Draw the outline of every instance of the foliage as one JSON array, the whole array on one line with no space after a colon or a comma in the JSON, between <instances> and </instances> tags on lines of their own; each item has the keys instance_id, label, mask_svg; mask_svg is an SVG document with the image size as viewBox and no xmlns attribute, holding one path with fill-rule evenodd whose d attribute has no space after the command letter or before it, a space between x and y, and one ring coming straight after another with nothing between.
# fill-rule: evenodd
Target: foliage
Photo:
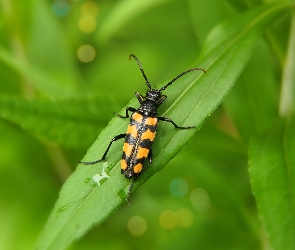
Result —
<instances>
[{"instance_id":1,"label":"foliage","mask_svg":"<svg viewBox=\"0 0 295 250\"><path fill-rule=\"evenodd\" d=\"M49 1L31 0L24 2L2 0L0 60L2 84L0 88L1 170L0 245L5 249L89 249L96 247L107 249L153 248L160 249L268 249L293 249L295 225L294 216L295 169L294 150L295 137L293 112L294 102L295 65L292 46L295 42L295 23L294 2L286 1L201 1L197 0L179 1L141 1L131 0L90 2L61 0ZM206 74L195 71L183 76L164 91L168 98L159 110L159 115L171 118L179 125L195 125L198 129L182 131L174 129L169 123L160 123L153 149L154 162L135 183L130 208L125 201L130 182L120 174L120 162L122 143L114 143L105 162L90 166L76 165L82 158L87 161L100 159L112 137L125 131L128 122L113 115L114 111L123 114L126 106L139 107L135 97L128 103L136 90L144 94L145 85L136 63L127 59L131 52L138 56L152 85L162 86L177 74L191 67L201 67L207 70ZM109 176L96 183L93 178L99 174Z\"/></svg>"}]
</instances>

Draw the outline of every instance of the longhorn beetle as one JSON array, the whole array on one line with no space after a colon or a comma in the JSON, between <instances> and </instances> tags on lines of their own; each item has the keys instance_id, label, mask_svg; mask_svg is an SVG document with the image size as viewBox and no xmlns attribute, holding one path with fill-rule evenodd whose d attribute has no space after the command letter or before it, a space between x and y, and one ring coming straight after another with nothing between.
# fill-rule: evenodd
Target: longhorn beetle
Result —
<instances>
[{"instance_id":1,"label":"longhorn beetle","mask_svg":"<svg viewBox=\"0 0 295 250\"><path fill-rule=\"evenodd\" d=\"M202 68L192 68L181 73L174 78L164 86L158 90L152 88L138 59L135 55L131 54L128 59L130 60L132 56L136 61L149 89L144 96L137 92L135 94L141 106L137 109L130 107L126 107L126 115L124 116L117 114L118 117L123 118L131 118L126 133L115 136L110 142L101 159L90 162L81 162L82 164L89 165L104 161L113 142L125 138L125 141L123 147L123 152L121 162L121 173L125 175L125 177L129 179L133 177L133 180L130 186L126 199L129 207L130 204L129 199L132 189L134 183L141 173L143 173L146 168L142 168L147 157L149 165L152 163L152 144L154 140L159 120L172 123L175 128L180 129L188 129L196 127L194 126L187 126L183 127L179 126L169 118L163 117L159 117L157 113L157 108L164 102L167 97L166 95L162 95L162 91L183 75L191 71L200 70L206 73L206 70ZM128 112L132 112L131 117L129 116Z\"/></svg>"}]
</instances>

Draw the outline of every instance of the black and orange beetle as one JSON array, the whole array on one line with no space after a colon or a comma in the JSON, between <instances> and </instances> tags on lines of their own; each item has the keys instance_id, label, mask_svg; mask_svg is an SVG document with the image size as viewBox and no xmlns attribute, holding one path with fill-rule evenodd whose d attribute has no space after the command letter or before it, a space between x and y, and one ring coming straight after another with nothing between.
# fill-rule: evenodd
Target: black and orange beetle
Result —
<instances>
[{"instance_id":1,"label":"black and orange beetle","mask_svg":"<svg viewBox=\"0 0 295 250\"><path fill-rule=\"evenodd\" d=\"M132 56L136 61L140 69L149 89L144 96L137 92L135 94L140 104L138 109L131 107L126 107L126 115L124 116L117 114L120 118L131 118L126 133L115 136L111 141L101 159L90 162L80 162L83 164L88 165L97 163L104 160L113 142L125 138L125 141L123 147L123 152L121 162L121 173L125 175L125 177L129 179L133 177L133 181L129 189L126 200L127 200L129 206L129 199L134 182L145 169L143 167L147 157L149 165L152 163L152 144L154 140L159 121L163 121L172 123L176 129L187 129L194 128L194 126L190 126L182 127L177 125L169 118L163 117L159 117L157 113L157 108L164 102L167 97L166 95L162 95L162 91L183 75L191 71L200 70L206 73L205 69L199 68L192 68L181 73L174 78L164 86L158 90L152 89L150 84L138 59L135 55L131 54L128 59L130 60ZM132 112L131 117L129 116L128 112Z\"/></svg>"}]
</instances>

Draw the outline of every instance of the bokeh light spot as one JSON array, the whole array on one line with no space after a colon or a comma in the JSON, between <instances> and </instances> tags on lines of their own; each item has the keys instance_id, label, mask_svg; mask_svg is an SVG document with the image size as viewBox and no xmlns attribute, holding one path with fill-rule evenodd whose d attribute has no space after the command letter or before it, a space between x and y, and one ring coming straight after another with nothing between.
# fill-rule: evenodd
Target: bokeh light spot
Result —
<instances>
[{"instance_id":1,"label":"bokeh light spot","mask_svg":"<svg viewBox=\"0 0 295 250\"><path fill-rule=\"evenodd\" d=\"M139 216L133 216L128 220L127 227L130 233L135 236L140 236L146 233L147 229L147 223L145 219L143 217Z\"/></svg>"},{"instance_id":2,"label":"bokeh light spot","mask_svg":"<svg viewBox=\"0 0 295 250\"><path fill-rule=\"evenodd\" d=\"M90 33L94 31L96 27L96 20L93 16L89 15L85 15L81 17L79 21L79 27L82 32L86 33Z\"/></svg>"},{"instance_id":3,"label":"bokeh light spot","mask_svg":"<svg viewBox=\"0 0 295 250\"><path fill-rule=\"evenodd\" d=\"M193 219L194 219L193 215L191 211L187 209L181 209L176 212L178 216L178 226L184 228L191 226L192 222L193 224Z\"/></svg>"},{"instance_id":4,"label":"bokeh light spot","mask_svg":"<svg viewBox=\"0 0 295 250\"><path fill-rule=\"evenodd\" d=\"M203 212L207 211L210 207L211 206L211 202L208 194L205 189L199 188L197 188L193 190L190 195L190 200L194 208L199 212Z\"/></svg>"},{"instance_id":5,"label":"bokeh light spot","mask_svg":"<svg viewBox=\"0 0 295 250\"><path fill-rule=\"evenodd\" d=\"M89 1L87 1L82 5L81 10L82 14L85 15L89 15L96 16L98 13L98 6L95 2Z\"/></svg>"},{"instance_id":6,"label":"bokeh light spot","mask_svg":"<svg viewBox=\"0 0 295 250\"><path fill-rule=\"evenodd\" d=\"M189 187L188 182L185 178L179 177L177 177L172 180L169 187L169 190L172 196L174 196L176 198L180 198L184 197L187 193Z\"/></svg>"},{"instance_id":7,"label":"bokeh light spot","mask_svg":"<svg viewBox=\"0 0 295 250\"><path fill-rule=\"evenodd\" d=\"M53 1L52 5L52 9L54 14L60 17L65 17L69 13L71 5L70 7L70 4L67 2L69 1L63 0L57 0Z\"/></svg>"},{"instance_id":8,"label":"bokeh light spot","mask_svg":"<svg viewBox=\"0 0 295 250\"><path fill-rule=\"evenodd\" d=\"M96 55L96 51L93 46L89 45L83 45L79 47L77 51L77 56L80 61L86 63L93 61Z\"/></svg>"},{"instance_id":9,"label":"bokeh light spot","mask_svg":"<svg viewBox=\"0 0 295 250\"><path fill-rule=\"evenodd\" d=\"M162 212L159 218L160 225L164 228L167 229L171 229L175 228L178 222L178 216L174 211L168 210L164 210L166 211Z\"/></svg>"}]
</instances>

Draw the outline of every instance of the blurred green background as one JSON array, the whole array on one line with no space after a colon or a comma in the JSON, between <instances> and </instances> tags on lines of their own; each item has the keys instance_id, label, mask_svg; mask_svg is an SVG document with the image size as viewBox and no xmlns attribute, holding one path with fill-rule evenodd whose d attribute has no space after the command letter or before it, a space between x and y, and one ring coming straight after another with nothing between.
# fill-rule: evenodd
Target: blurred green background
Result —
<instances>
[{"instance_id":1,"label":"blurred green background","mask_svg":"<svg viewBox=\"0 0 295 250\"><path fill-rule=\"evenodd\" d=\"M230 0L226 1L172 0L127 0L123 1L107 0L96 1L64 0L1 0L0 33L1 111L0 130L0 249L32 249L58 196L61 187L101 131L112 117L114 111L119 111L133 97L135 90L143 94L147 88L135 62L127 59L132 52L139 57L152 86L159 85L192 66L196 60L207 35L215 25L259 5L260 1ZM248 163L247 150L251 134L269 126L269 120L255 123L248 119L248 124L235 115L242 99L238 93L247 93L247 83L251 77L261 79L267 87L266 95L271 96L272 103L260 109L273 111L278 109L278 100L280 67L287 41L288 16L284 16L277 23L278 28L285 27L281 32L277 47L283 50L274 52L261 38L249 64L225 102L207 121L181 153L161 171L139 188L132 198L132 206L123 205L101 225L94 228L80 240L72 245L71 249L267 249L267 241L257 214L256 205L251 192L247 168ZM62 121L65 112L64 120L83 121L76 127ZM22 124L21 108L29 115ZM266 83L262 72L270 72ZM39 100L32 107L30 100ZM45 110L47 117L38 116ZM275 120L277 115L274 111L271 115Z\"/></svg>"}]
</instances>

